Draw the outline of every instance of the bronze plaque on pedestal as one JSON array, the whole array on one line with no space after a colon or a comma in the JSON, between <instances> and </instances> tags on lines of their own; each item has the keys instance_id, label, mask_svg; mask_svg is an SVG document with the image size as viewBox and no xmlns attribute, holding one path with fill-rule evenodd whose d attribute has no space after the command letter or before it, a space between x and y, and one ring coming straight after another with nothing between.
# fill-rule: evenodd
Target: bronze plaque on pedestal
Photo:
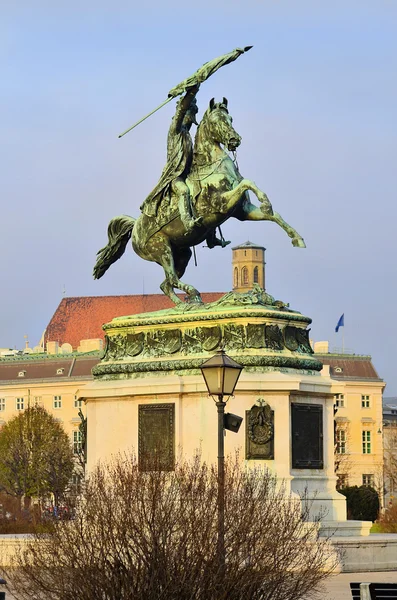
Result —
<instances>
[{"instance_id":1,"label":"bronze plaque on pedestal","mask_svg":"<svg viewBox=\"0 0 397 600\"><path fill-rule=\"evenodd\" d=\"M297 403L291 403L292 433L292 467L298 469L323 469L324 465L323 456L323 407L320 405Z\"/></svg>"},{"instance_id":2,"label":"bronze plaque on pedestal","mask_svg":"<svg viewBox=\"0 0 397 600\"><path fill-rule=\"evenodd\" d=\"M246 459L256 459L269 460L274 459L274 412L267 403L262 401L260 406L254 405L250 410L246 411Z\"/></svg>"},{"instance_id":3,"label":"bronze plaque on pedestal","mask_svg":"<svg viewBox=\"0 0 397 600\"><path fill-rule=\"evenodd\" d=\"M175 404L149 404L147 405L139 405L138 414L138 453L139 469L143 471L156 470L170 471L174 469L175 457Z\"/></svg>"}]
</instances>

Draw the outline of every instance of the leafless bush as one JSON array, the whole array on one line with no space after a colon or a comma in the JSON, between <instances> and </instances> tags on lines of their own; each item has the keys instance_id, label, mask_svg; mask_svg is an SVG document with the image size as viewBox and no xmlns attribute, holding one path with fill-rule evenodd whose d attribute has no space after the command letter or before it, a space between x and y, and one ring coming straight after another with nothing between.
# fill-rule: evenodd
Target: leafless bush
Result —
<instances>
[{"instance_id":1,"label":"leafless bush","mask_svg":"<svg viewBox=\"0 0 397 600\"><path fill-rule=\"evenodd\" d=\"M397 533L397 506L393 505L388 508L384 512L378 522L380 527L381 531L385 533Z\"/></svg>"},{"instance_id":2,"label":"leafless bush","mask_svg":"<svg viewBox=\"0 0 397 600\"><path fill-rule=\"evenodd\" d=\"M35 534L28 546L20 549L14 565L15 571L5 574L13 582L11 591L18 600L36 599L57 600L266 600L293 600L314 598L321 583L336 567L336 557L329 543L317 537L318 524L305 522L309 507L302 509L300 503L288 496L268 472L240 468L238 458L226 460L225 494L226 498L225 521L226 571L221 570L217 557L217 472L214 466L203 464L198 456L190 462L180 461L173 472L140 472L136 459L132 456L117 458L111 465L98 467L89 479L75 521L55 525L49 535Z\"/></svg>"}]
</instances>

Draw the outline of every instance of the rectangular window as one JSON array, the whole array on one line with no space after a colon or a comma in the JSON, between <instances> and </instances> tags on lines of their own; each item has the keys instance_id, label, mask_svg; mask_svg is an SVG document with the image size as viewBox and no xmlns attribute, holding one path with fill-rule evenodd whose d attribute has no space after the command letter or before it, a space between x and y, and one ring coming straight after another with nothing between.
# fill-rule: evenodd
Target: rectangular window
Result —
<instances>
[{"instance_id":1,"label":"rectangular window","mask_svg":"<svg viewBox=\"0 0 397 600\"><path fill-rule=\"evenodd\" d=\"M82 435L80 430L77 430L73 431L73 453L76 455L80 455L82 452Z\"/></svg>"},{"instance_id":2,"label":"rectangular window","mask_svg":"<svg viewBox=\"0 0 397 600\"><path fill-rule=\"evenodd\" d=\"M362 395L361 398L361 407L364 408L370 408L370 396L368 395Z\"/></svg>"},{"instance_id":3,"label":"rectangular window","mask_svg":"<svg viewBox=\"0 0 397 600\"><path fill-rule=\"evenodd\" d=\"M365 454L371 454L371 431L367 430L363 430L362 433L362 453Z\"/></svg>"},{"instance_id":4,"label":"rectangular window","mask_svg":"<svg viewBox=\"0 0 397 600\"><path fill-rule=\"evenodd\" d=\"M24 410L24 398L22 397L18 397L20 398L16 398L16 410L20 411L23 410Z\"/></svg>"},{"instance_id":5,"label":"rectangular window","mask_svg":"<svg viewBox=\"0 0 397 600\"><path fill-rule=\"evenodd\" d=\"M362 477L362 485L368 487L374 487L374 475L372 474L363 474Z\"/></svg>"},{"instance_id":6,"label":"rectangular window","mask_svg":"<svg viewBox=\"0 0 397 600\"><path fill-rule=\"evenodd\" d=\"M62 397L60 396L54 396L53 399L53 408L56 409L60 409L62 406Z\"/></svg>"},{"instance_id":7,"label":"rectangular window","mask_svg":"<svg viewBox=\"0 0 397 600\"><path fill-rule=\"evenodd\" d=\"M74 473L72 477L72 489L75 495L79 495L81 493L82 483L82 476L79 474Z\"/></svg>"},{"instance_id":8,"label":"rectangular window","mask_svg":"<svg viewBox=\"0 0 397 600\"><path fill-rule=\"evenodd\" d=\"M75 396L74 399L74 407L77 408L81 408L82 406L82 401L81 399L77 399L77 396Z\"/></svg>"},{"instance_id":9,"label":"rectangular window","mask_svg":"<svg viewBox=\"0 0 397 600\"><path fill-rule=\"evenodd\" d=\"M6 403L6 402L5 398L0 398L0 411L5 411Z\"/></svg>"},{"instance_id":10,"label":"rectangular window","mask_svg":"<svg viewBox=\"0 0 397 600\"><path fill-rule=\"evenodd\" d=\"M346 452L346 430L342 429L337 429L336 434L336 450L337 454L345 454Z\"/></svg>"},{"instance_id":11,"label":"rectangular window","mask_svg":"<svg viewBox=\"0 0 397 600\"><path fill-rule=\"evenodd\" d=\"M346 474L338 474L337 484L336 486L338 490L348 487L348 475Z\"/></svg>"},{"instance_id":12,"label":"rectangular window","mask_svg":"<svg viewBox=\"0 0 397 600\"><path fill-rule=\"evenodd\" d=\"M37 406L41 406L43 405L42 401L42 397L40 396L35 396L34 399L34 405Z\"/></svg>"},{"instance_id":13,"label":"rectangular window","mask_svg":"<svg viewBox=\"0 0 397 600\"><path fill-rule=\"evenodd\" d=\"M335 394L335 406L338 407L343 407L345 406L344 399L344 394Z\"/></svg>"}]
</instances>

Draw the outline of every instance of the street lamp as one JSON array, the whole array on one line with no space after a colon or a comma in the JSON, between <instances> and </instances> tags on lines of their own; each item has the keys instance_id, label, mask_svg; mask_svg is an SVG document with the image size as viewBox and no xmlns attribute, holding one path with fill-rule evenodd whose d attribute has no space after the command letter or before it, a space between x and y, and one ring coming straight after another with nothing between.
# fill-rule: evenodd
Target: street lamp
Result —
<instances>
[{"instance_id":1,"label":"street lamp","mask_svg":"<svg viewBox=\"0 0 397 600\"><path fill-rule=\"evenodd\" d=\"M224 410L228 399L224 402L224 396L230 397L233 393L243 367L228 356L227 356L223 349L218 351L215 355L203 363L200 368L208 390L209 395L212 396L216 403L218 414L218 496L217 500L218 514L218 529L217 550L220 572L224 574L225 561L224 520L224 510L225 506L224 497L224 430L225 426L231 430L237 432L242 420L241 418L234 415L226 415L226 422Z\"/></svg>"}]
</instances>

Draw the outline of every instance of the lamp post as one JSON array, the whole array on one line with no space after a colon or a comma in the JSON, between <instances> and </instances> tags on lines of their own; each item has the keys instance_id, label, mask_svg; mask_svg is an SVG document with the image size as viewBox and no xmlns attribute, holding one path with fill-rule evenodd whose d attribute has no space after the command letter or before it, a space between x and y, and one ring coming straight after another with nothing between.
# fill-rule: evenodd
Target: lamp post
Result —
<instances>
[{"instance_id":1,"label":"lamp post","mask_svg":"<svg viewBox=\"0 0 397 600\"><path fill-rule=\"evenodd\" d=\"M213 397L217 407L218 417L218 494L217 498L218 522L217 554L219 567L221 574L224 574L225 564L225 540L224 517L225 507L224 484L224 440L225 414L224 410L228 399L224 401L225 396L230 397L233 393L243 367L228 356L227 356L223 349L218 351L215 355L203 363L200 368L208 390L209 395ZM237 426L233 431L237 431L242 419L235 417L238 421Z\"/></svg>"}]
</instances>

